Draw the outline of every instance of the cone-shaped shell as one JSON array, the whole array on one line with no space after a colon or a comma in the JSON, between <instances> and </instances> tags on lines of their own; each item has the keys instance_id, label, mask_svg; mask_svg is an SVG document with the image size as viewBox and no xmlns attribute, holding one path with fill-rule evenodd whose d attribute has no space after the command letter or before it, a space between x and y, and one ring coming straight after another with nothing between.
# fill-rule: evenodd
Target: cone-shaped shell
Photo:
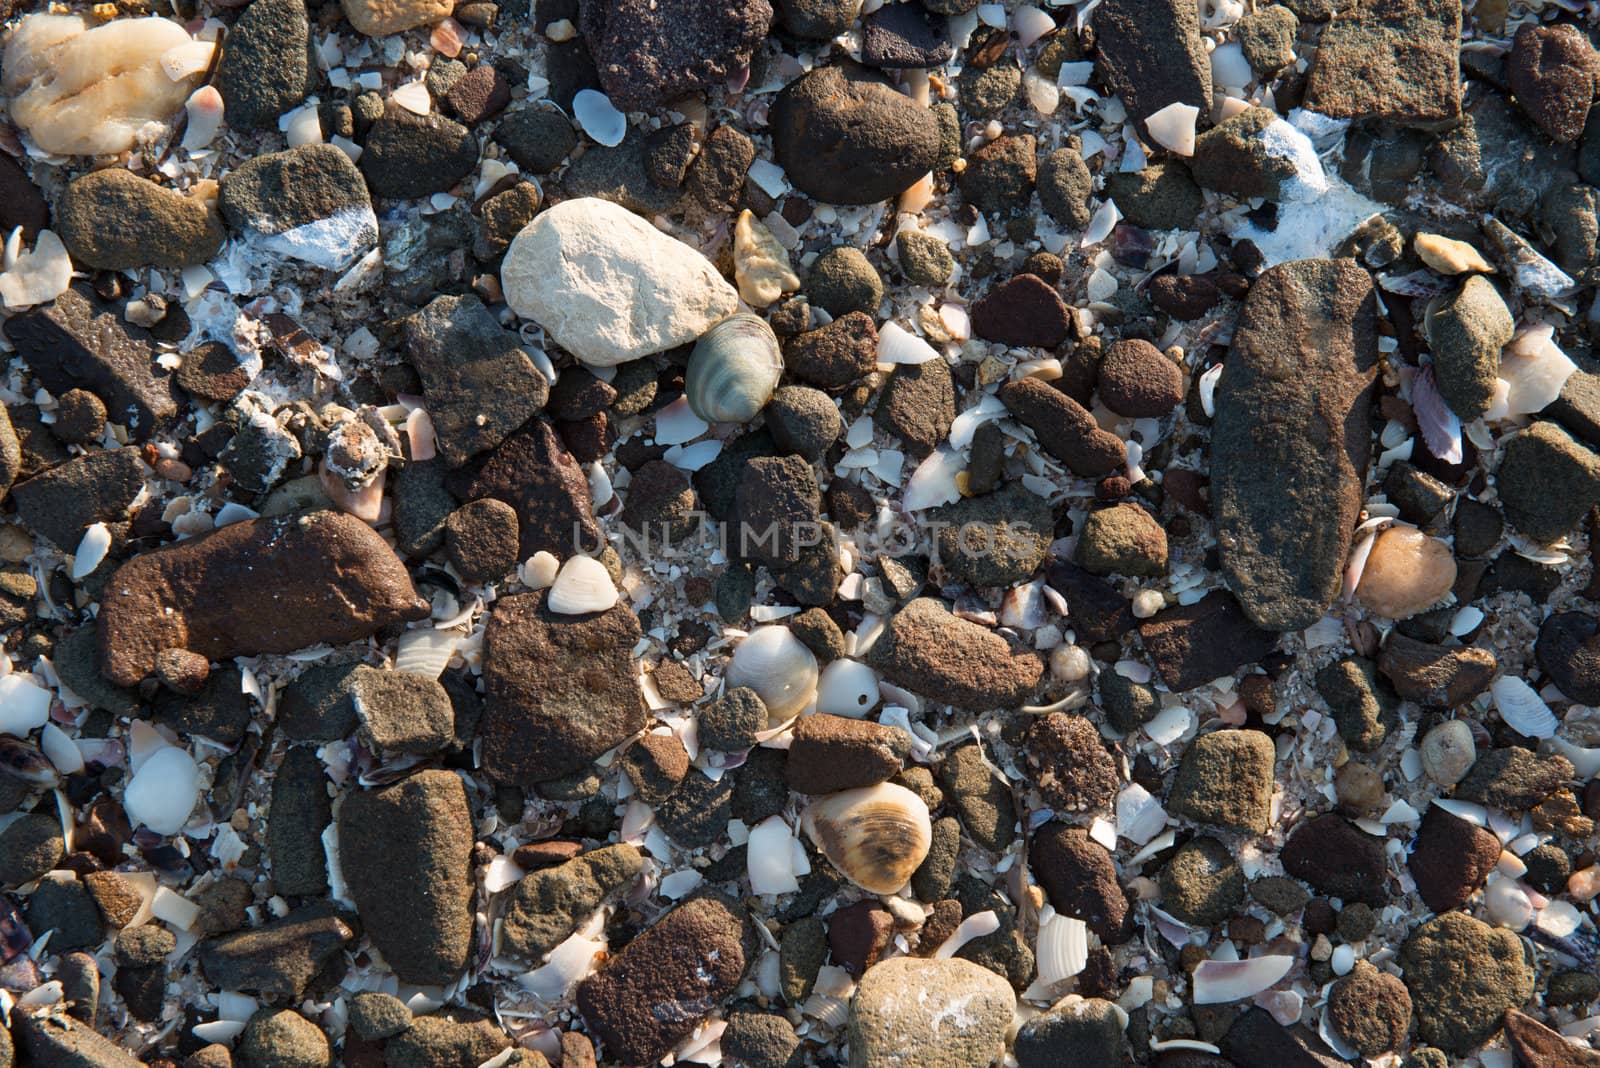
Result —
<instances>
[{"instance_id":1,"label":"cone-shaped shell","mask_svg":"<svg viewBox=\"0 0 1600 1068\"><path fill-rule=\"evenodd\" d=\"M890 783L841 792L816 799L809 805L803 819L804 830L834 866L855 884L874 894L898 893L922 863L931 847L931 822L926 804L909 789Z\"/></svg>"},{"instance_id":2,"label":"cone-shaped shell","mask_svg":"<svg viewBox=\"0 0 1600 1068\"><path fill-rule=\"evenodd\" d=\"M740 423L750 421L769 401L783 372L782 354L776 336L764 319L742 311L716 323L697 342L690 358L686 374L685 393L691 410L708 423Z\"/></svg>"}]
</instances>

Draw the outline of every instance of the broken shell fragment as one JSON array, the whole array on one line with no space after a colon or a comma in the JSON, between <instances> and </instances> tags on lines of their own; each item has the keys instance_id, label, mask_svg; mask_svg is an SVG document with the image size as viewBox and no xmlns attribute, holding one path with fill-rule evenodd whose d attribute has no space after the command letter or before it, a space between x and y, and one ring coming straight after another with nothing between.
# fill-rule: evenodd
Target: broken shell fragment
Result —
<instances>
[{"instance_id":1,"label":"broken shell fragment","mask_svg":"<svg viewBox=\"0 0 1600 1068\"><path fill-rule=\"evenodd\" d=\"M769 726L775 726L793 717L811 700L817 689L819 673L815 656L788 628L781 626L763 626L752 631L735 650L725 676L726 687L730 690L742 686L754 690L769 710Z\"/></svg>"},{"instance_id":2,"label":"broken shell fragment","mask_svg":"<svg viewBox=\"0 0 1600 1068\"><path fill-rule=\"evenodd\" d=\"M563 615L579 615L608 610L617 603L618 594L610 575L602 563L592 557L574 556L563 565L550 588L547 604L551 612Z\"/></svg>"},{"instance_id":3,"label":"broken shell fragment","mask_svg":"<svg viewBox=\"0 0 1600 1068\"><path fill-rule=\"evenodd\" d=\"M931 822L926 804L912 791L889 782L830 795L812 801L803 818L803 829L833 865L852 882L871 893L892 894L900 890L925 859L931 845Z\"/></svg>"},{"instance_id":4,"label":"broken shell fragment","mask_svg":"<svg viewBox=\"0 0 1600 1068\"><path fill-rule=\"evenodd\" d=\"M786 250L750 210L744 209L736 222L733 241L733 257L735 277L741 297L754 308L768 307L785 293L797 291L801 283L793 270Z\"/></svg>"}]
</instances>

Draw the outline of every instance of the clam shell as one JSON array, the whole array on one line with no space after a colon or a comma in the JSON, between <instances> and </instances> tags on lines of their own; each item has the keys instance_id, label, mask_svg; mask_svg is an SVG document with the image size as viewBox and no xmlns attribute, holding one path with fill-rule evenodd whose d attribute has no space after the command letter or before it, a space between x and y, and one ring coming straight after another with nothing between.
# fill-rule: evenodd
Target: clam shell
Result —
<instances>
[{"instance_id":1,"label":"clam shell","mask_svg":"<svg viewBox=\"0 0 1600 1068\"><path fill-rule=\"evenodd\" d=\"M815 656L788 628L776 625L757 627L737 647L724 677L728 689L744 686L756 691L767 708L770 726L793 717L810 701L817 688L818 668Z\"/></svg>"},{"instance_id":2,"label":"clam shell","mask_svg":"<svg viewBox=\"0 0 1600 1068\"><path fill-rule=\"evenodd\" d=\"M1036 942L1036 957L1039 979L1049 986L1080 974L1086 966L1089 946L1086 924L1081 920L1055 913L1052 909L1050 916L1041 921Z\"/></svg>"},{"instance_id":3,"label":"clam shell","mask_svg":"<svg viewBox=\"0 0 1600 1068\"><path fill-rule=\"evenodd\" d=\"M817 712L859 719L877 705L880 698L877 673L871 668L857 661L842 659L831 662L822 672L817 691Z\"/></svg>"},{"instance_id":4,"label":"clam shell","mask_svg":"<svg viewBox=\"0 0 1600 1068\"><path fill-rule=\"evenodd\" d=\"M784 366L777 338L764 320L748 312L740 312L716 323L699 339L691 355L686 374L685 393L691 410L708 423L748 422L766 405L778 383Z\"/></svg>"},{"instance_id":5,"label":"clam shell","mask_svg":"<svg viewBox=\"0 0 1600 1068\"><path fill-rule=\"evenodd\" d=\"M574 556L562 565L547 596L547 607L553 613L564 615L578 615L608 610L617 603L618 594L610 575L602 563L592 557Z\"/></svg>"},{"instance_id":6,"label":"clam shell","mask_svg":"<svg viewBox=\"0 0 1600 1068\"><path fill-rule=\"evenodd\" d=\"M890 783L876 785L821 797L810 804L803 818L803 828L834 866L855 884L874 894L898 893L921 864L931 847L931 822L926 804L909 789Z\"/></svg>"},{"instance_id":7,"label":"clam shell","mask_svg":"<svg viewBox=\"0 0 1600 1068\"><path fill-rule=\"evenodd\" d=\"M1506 675L1495 680L1490 687L1495 706L1504 722L1518 733L1530 738L1551 738L1559 726L1559 721L1535 690L1526 682L1518 677Z\"/></svg>"}]
</instances>

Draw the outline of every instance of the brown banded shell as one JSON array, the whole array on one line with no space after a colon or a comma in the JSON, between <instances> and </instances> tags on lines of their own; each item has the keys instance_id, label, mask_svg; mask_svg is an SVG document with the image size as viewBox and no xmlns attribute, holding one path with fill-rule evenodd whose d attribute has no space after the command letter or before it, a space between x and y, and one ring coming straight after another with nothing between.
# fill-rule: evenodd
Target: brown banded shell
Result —
<instances>
[{"instance_id":1,"label":"brown banded shell","mask_svg":"<svg viewBox=\"0 0 1600 1068\"><path fill-rule=\"evenodd\" d=\"M931 822L926 804L913 792L890 782L819 797L809 805L803 819L803 827L822 852L850 881L874 894L898 893L921 864L931 847Z\"/></svg>"}]
</instances>

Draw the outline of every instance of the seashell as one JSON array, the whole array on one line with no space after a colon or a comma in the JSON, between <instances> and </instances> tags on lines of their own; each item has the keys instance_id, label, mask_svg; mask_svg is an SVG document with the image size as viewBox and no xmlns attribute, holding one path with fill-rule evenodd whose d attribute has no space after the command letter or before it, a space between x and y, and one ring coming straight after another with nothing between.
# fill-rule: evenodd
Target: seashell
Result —
<instances>
[{"instance_id":1,"label":"seashell","mask_svg":"<svg viewBox=\"0 0 1600 1068\"><path fill-rule=\"evenodd\" d=\"M761 894L779 894L795 892L799 887L798 876L807 873L802 869L806 866L805 850L781 815L773 815L750 830L747 845L747 871L753 893Z\"/></svg>"},{"instance_id":2,"label":"seashell","mask_svg":"<svg viewBox=\"0 0 1600 1068\"><path fill-rule=\"evenodd\" d=\"M1416 254L1427 266L1442 274L1451 275L1473 272L1493 273L1494 268L1475 247L1466 242L1452 239L1433 233L1419 232L1414 236L1413 243Z\"/></svg>"},{"instance_id":3,"label":"seashell","mask_svg":"<svg viewBox=\"0 0 1600 1068\"><path fill-rule=\"evenodd\" d=\"M1519 883L1496 872L1490 874L1483 892L1484 905L1491 918L1500 926L1520 932L1532 922L1536 910L1527 892Z\"/></svg>"},{"instance_id":4,"label":"seashell","mask_svg":"<svg viewBox=\"0 0 1600 1068\"><path fill-rule=\"evenodd\" d=\"M1295 958L1287 955L1268 955L1233 961L1205 960L1200 962L1192 974L1194 1004L1220 1004L1250 998L1270 988L1286 975L1295 962Z\"/></svg>"},{"instance_id":5,"label":"seashell","mask_svg":"<svg viewBox=\"0 0 1600 1068\"><path fill-rule=\"evenodd\" d=\"M429 628L421 628L405 632L398 640L394 664L395 670L435 679L441 675L462 639L461 634Z\"/></svg>"},{"instance_id":6,"label":"seashell","mask_svg":"<svg viewBox=\"0 0 1600 1068\"><path fill-rule=\"evenodd\" d=\"M1089 946L1086 924L1081 920L1056 913L1052 911L1048 918L1041 921L1036 942L1036 957L1039 980L1049 986L1080 974L1086 966Z\"/></svg>"},{"instance_id":7,"label":"seashell","mask_svg":"<svg viewBox=\"0 0 1600 1068\"><path fill-rule=\"evenodd\" d=\"M0 735L24 736L48 721L52 692L36 684L31 675L15 673L0 677Z\"/></svg>"},{"instance_id":8,"label":"seashell","mask_svg":"<svg viewBox=\"0 0 1600 1068\"><path fill-rule=\"evenodd\" d=\"M1547 299L1558 297L1573 289L1576 284L1572 278L1533 248L1527 241L1492 216L1485 216L1483 229L1494 245L1517 286L1529 297Z\"/></svg>"},{"instance_id":9,"label":"seashell","mask_svg":"<svg viewBox=\"0 0 1600 1068\"><path fill-rule=\"evenodd\" d=\"M741 423L750 421L768 402L783 372L784 364L776 336L764 320L750 313L739 312L713 325L695 344L686 372L685 395L693 413L710 423Z\"/></svg>"},{"instance_id":10,"label":"seashell","mask_svg":"<svg viewBox=\"0 0 1600 1068\"><path fill-rule=\"evenodd\" d=\"M1457 569L1450 547L1410 526L1395 526L1382 531L1375 539L1356 590L1357 597L1373 612L1391 619L1404 619L1423 611L1446 596L1455 582Z\"/></svg>"},{"instance_id":11,"label":"seashell","mask_svg":"<svg viewBox=\"0 0 1600 1068\"><path fill-rule=\"evenodd\" d=\"M574 556L563 565L550 588L546 603L551 612L563 615L579 615L608 610L618 602L617 589L604 565L592 557Z\"/></svg>"},{"instance_id":12,"label":"seashell","mask_svg":"<svg viewBox=\"0 0 1600 1068\"><path fill-rule=\"evenodd\" d=\"M841 659L831 663L822 671L817 691L816 712L860 719L878 703L880 696L877 673L871 668L857 661Z\"/></svg>"},{"instance_id":13,"label":"seashell","mask_svg":"<svg viewBox=\"0 0 1600 1068\"><path fill-rule=\"evenodd\" d=\"M53 723L47 723L41 732L40 741L40 750L55 772L66 775L75 774L83 770L85 761L81 752L70 736L60 727ZM55 785L51 782L46 781L41 785Z\"/></svg>"},{"instance_id":14,"label":"seashell","mask_svg":"<svg viewBox=\"0 0 1600 1068\"><path fill-rule=\"evenodd\" d=\"M971 915L962 921L957 928L934 952L934 959L950 959L969 942L993 933L1000 929L1000 922L995 912L991 909Z\"/></svg>"},{"instance_id":15,"label":"seashell","mask_svg":"<svg viewBox=\"0 0 1600 1068\"><path fill-rule=\"evenodd\" d=\"M1471 728L1463 720L1448 720L1432 728L1423 738L1420 749L1423 768L1430 779L1443 786L1453 786L1464 778L1476 759L1476 746Z\"/></svg>"},{"instance_id":16,"label":"seashell","mask_svg":"<svg viewBox=\"0 0 1600 1068\"><path fill-rule=\"evenodd\" d=\"M1502 351L1498 376L1504 387L1503 396L1499 390L1484 418L1492 422L1516 416L1538 413L1556 399L1577 367L1555 342L1553 326L1543 324L1521 331Z\"/></svg>"},{"instance_id":17,"label":"seashell","mask_svg":"<svg viewBox=\"0 0 1600 1068\"><path fill-rule=\"evenodd\" d=\"M877 361L881 364L899 365L904 364L911 365L924 363L941 358L939 353L922 338L891 321L884 323L879 332L878 339Z\"/></svg>"},{"instance_id":18,"label":"seashell","mask_svg":"<svg viewBox=\"0 0 1600 1068\"><path fill-rule=\"evenodd\" d=\"M0 773L37 787L55 787L60 779L57 768L41 749L28 742L7 736L0 736Z\"/></svg>"},{"instance_id":19,"label":"seashell","mask_svg":"<svg viewBox=\"0 0 1600 1068\"><path fill-rule=\"evenodd\" d=\"M769 306L785 293L797 290L801 283L791 267L788 252L750 210L744 209L736 222L733 239L733 256L735 276L740 295L751 307L762 308Z\"/></svg>"},{"instance_id":20,"label":"seashell","mask_svg":"<svg viewBox=\"0 0 1600 1068\"><path fill-rule=\"evenodd\" d=\"M137 826L141 824L160 835L173 835L182 829L194 808L200 792L200 779L198 767L188 753L176 747L166 746L148 756L129 782L124 794L123 805L131 823Z\"/></svg>"},{"instance_id":21,"label":"seashell","mask_svg":"<svg viewBox=\"0 0 1600 1068\"><path fill-rule=\"evenodd\" d=\"M105 522L97 522L87 528L73 556L69 576L72 581L79 581L93 572L105 558L112 541L111 534Z\"/></svg>"},{"instance_id":22,"label":"seashell","mask_svg":"<svg viewBox=\"0 0 1600 1068\"><path fill-rule=\"evenodd\" d=\"M856 885L874 894L898 893L921 864L931 847L931 822L926 804L908 789L888 782L869 787L850 790L816 799L808 807L803 818L803 828L833 865Z\"/></svg>"},{"instance_id":23,"label":"seashell","mask_svg":"<svg viewBox=\"0 0 1600 1068\"><path fill-rule=\"evenodd\" d=\"M1174 102L1154 113L1145 120L1150 137L1162 147L1180 156L1192 156L1194 152L1199 108L1179 102Z\"/></svg>"},{"instance_id":24,"label":"seashell","mask_svg":"<svg viewBox=\"0 0 1600 1068\"><path fill-rule=\"evenodd\" d=\"M1560 722L1534 689L1522 679L1514 676L1501 676L1492 683L1490 689L1497 710L1505 723L1523 736L1533 738L1549 738L1554 735Z\"/></svg>"},{"instance_id":25,"label":"seashell","mask_svg":"<svg viewBox=\"0 0 1600 1068\"><path fill-rule=\"evenodd\" d=\"M815 656L788 628L776 625L757 627L737 646L725 675L727 689L744 686L756 691L767 708L770 726L793 717L810 701L817 687L819 673Z\"/></svg>"}]
</instances>

